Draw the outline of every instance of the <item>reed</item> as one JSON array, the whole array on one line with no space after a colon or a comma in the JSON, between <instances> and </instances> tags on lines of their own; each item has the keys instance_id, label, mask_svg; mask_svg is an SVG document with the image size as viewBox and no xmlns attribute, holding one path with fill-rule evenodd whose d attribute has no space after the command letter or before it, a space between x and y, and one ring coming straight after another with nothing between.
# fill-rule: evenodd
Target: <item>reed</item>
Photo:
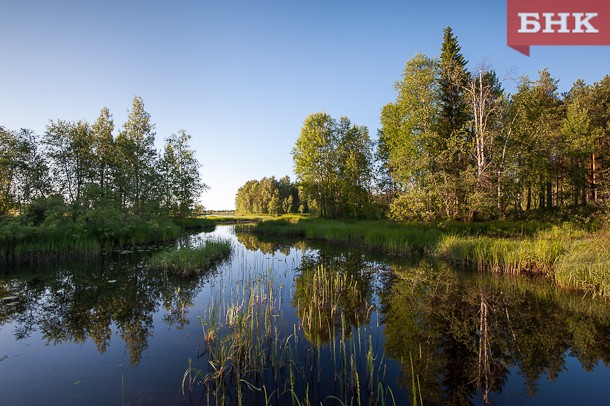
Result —
<instances>
[{"instance_id":1,"label":"reed","mask_svg":"<svg viewBox=\"0 0 610 406\"><path fill-rule=\"evenodd\" d=\"M0 219L0 261L16 265L31 263L40 263L67 258L78 258L97 257L101 252L106 250L123 249L167 241L177 238L181 232L181 228L169 219L163 217L146 219L133 216L119 219L114 223L100 223L96 220L87 221L81 218L75 221L68 217L57 221L49 221L36 226L30 224L19 218L7 219Z\"/></svg>"},{"instance_id":2,"label":"reed","mask_svg":"<svg viewBox=\"0 0 610 406\"><path fill-rule=\"evenodd\" d=\"M607 299L610 298L610 235L604 234L597 238L593 238L579 241L575 243L571 251L560 259L555 268L553 276L555 281L559 286L570 289L590 293L594 296L600 296Z\"/></svg>"},{"instance_id":3,"label":"reed","mask_svg":"<svg viewBox=\"0 0 610 406\"><path fill-rule=\"evenodd\" d=\"M216 295L201 319L204 340L201 345L200 357L205 359L208 367L198 368L191 363L183 375L182 386L183 394L192 393L198 385L203 388L203 394L208 404L279 404L310 405L322 380L336 381L337 392L322 399L322 401L337 401L341 404L366 404L373 405L391 403L393 398L392 390L383 383L384 357L377 356L373 336L364 324L354 328L346 320L352 318L340 304L356 294L357 282L351 277L320 267L314 274L314 280L307 290L312 299L322 311L307 303L297 304L297 314L308 314L299 321L285 317L281 307L285 293L283 284L276 282L273 270L248 269L240 283L232 284L230 290ZM308 323L332 330L332 337L323 344L314 339L310 341ZM333 320L321 314L328 314Z\"/></svg>"},{"instance_id":4,"label":"reed","mask_svg":"<svg viewBox=\"0 0 610 406\"><path fill-rule=\"evenodd\" d=\"M210 267L227 258L231 251L231 243L227 240L209 240L196 247L188 247L174 248L154 253L148 260L148 266L150 269L164 271L182 277L187 277L200 274L207 271Z\"/></svg>"}]
</instances>

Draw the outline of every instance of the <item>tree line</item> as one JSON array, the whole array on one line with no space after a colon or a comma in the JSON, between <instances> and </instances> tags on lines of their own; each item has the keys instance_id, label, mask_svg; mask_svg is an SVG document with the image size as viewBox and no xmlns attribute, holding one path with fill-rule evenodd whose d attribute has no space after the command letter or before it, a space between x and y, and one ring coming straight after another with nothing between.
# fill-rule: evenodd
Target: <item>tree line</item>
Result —
<instances>
[{"instance_id":1,"label":"tree line","mask_svg":"<svg viewBox=\"0 0 610 406\"><path fill-rule=\"evenodd\" d=\"M40 136L29 130L12 131L0 126L0 260L22 262L45 260L60 254L77 253L81 255L95 254L101 249L150 243L175 238L182 227L203 227L205 222L191 218L197 208L199 196L207 187L200 178L200 165L190 144L191 136L182 130L168 136L161 151L156 150L154 126L141 98L135 96L126 122L116 132L112 114L104 107L95 122L57 120L49 122L44 133Z\"/></svg>"},{"instance_id":2,"label":"tree line","mask_svg":"<svg viewBox=\"0 0 610 406\"><path fill-rule=\"evenodd\" d=\"M295 164L295 171L299 181L288 188L289 178L285 177L274 187L275 178L265 178L261 181L249 181L239 189L236 198L236 210L238 214L257 214L308 213L323 217L366 217L372 215L374 206L370 199L373 191L373 143L370 138L366 127L353 124L347 117L341 117L338 121L322 111L307 117L292 153ZM274 193L278 193L278 199L272 197ZM292 204L284 200L292 198ZM282 194L282 190L291 192Z\"/></svg>"},{"instance_id":3,"label":"tree line","mask_svg":"<svg viewBox=\"0 0 610 406\"><path fill-rule=\"evenodd\" d=\"M108 109L104 107L95 122L55 120L48 123L45 133L40 136L29 130L12 131L0 126L0 215L23 212L26 207L37 200L52 197L62 199L70 208L72 215L77 216L82 213L99 208L112 208L133 215L161 214L184 218L194 209L200 195L207 187L202 181L199 173L200 165L190 144L191 136L182 130L167 137L162 151L156 151L154 126L141 98L135 96L128 118L116 135L113 118Z\"/></svg>"},{"instance_id":4,"label":"tree line","mask_svg":"<svg viewBox=\"0 0 610 406\"><path fill-rule=\"evenodd\" d=\"M302 213L308 210L302 197L302 190L286 176L278 180L273 176L271 177L265 177L259 181L253 180L247 181L243 186L238 189L235 202L236 214L241 215L251 214L264 215L278 215L292 213Z\"/></svg>"},{"instance_id":5,"label":"tree line","mask_svg":"<svg viewBox=\"0 0 610 406\"><path fill-rule=\"evenodd\" d=\"M558 81L544 68L535 80L523 75L519 80L516 92L511 95L504 87L505 82L489 66L478 66L470 70L452 28L446 27L439 58L435 58L419 53L407 61L401 79L395 83L396 100L383 106L377 142L371 142L366 127L354 125L344 116L338 121L323 112L310 115L305 120L292 153L299 187L303 190L302 198L311 212L323 217L367 217L385 215L397 220L428 220L445 219L468 220L502 218L537 209L593 204L606 205L610 195L610 75L590 85L579 79L567 93L558 93Z\"/></svg>"}]
</instances>

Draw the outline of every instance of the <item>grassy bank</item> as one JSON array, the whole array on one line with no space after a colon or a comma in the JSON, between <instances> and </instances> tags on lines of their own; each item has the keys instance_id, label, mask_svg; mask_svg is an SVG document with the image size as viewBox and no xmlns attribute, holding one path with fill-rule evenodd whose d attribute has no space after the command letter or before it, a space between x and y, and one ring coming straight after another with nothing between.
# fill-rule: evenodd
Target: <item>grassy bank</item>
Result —
<instances>
[{"instance_id":1,"label":"grassy bank","mask_svg":"<svg viewBox=\"0 0 610 406\"><path fill-rule=\"evenodd\" d=\"M129 249L133 247L162 243L177 238L183 230L200 230L213 229L215 224L212 220L199 218L178 220L157 216L142 217L110 211L101 215L87 215L76 219L63 215L37 222L25 216L15 217L7 217L0 219L0 263L21 264L42 262L69 257L94 257L103 251Z\"/></svg>"},{"instance_id":2,"label":"grassy bank","mask_svg":"<svg viewBox=\"0 0 610 406\"><path fill-rule=\"evenodd\" d=\"M186 277L198 275L204 272L217 263L228 257L231 251L231 245L229 241L223 240L210 240L197 247L183 247L179 249L175 248L155 253L149 260L148 264L151 269L164 271L182 277Z\"/></svg>"},{"instance_id":3,"label":"grassy bank","mask_svg":"<svg viewBox=\"0 0 610 406\"><path fill-rule=\"evenodd\" d=\"M432 225L413 223L406 224L381 221L347 221L313 219L300 221L295 224L285 221L269 221L258 224L254 229L257 234L276 236L290 236L352 245L393 255L409 256L416 254L434 255L456 265L471 267L486 271L543 275L553 278L559 286L610 298L610 239L607 229L591 222L562 222L555 225L551 222L532 220L506 222L456 223L441 223Z\"/></svg>"},{"instance_id":4,"label":"grassy bank","mask_svg":"<svg viewBox=\"0 0 610 406\"><path fill-rule=\"evenodd\" d=\"M283 220L291 222L296 222L307 217L307 215L295 214L285 214L280 216L268 215L246 215L224 214L214 214L210 215L206 215L204 218L218 224L224 224L255 223L273 220Z\"/></svg>"}]
</instances>

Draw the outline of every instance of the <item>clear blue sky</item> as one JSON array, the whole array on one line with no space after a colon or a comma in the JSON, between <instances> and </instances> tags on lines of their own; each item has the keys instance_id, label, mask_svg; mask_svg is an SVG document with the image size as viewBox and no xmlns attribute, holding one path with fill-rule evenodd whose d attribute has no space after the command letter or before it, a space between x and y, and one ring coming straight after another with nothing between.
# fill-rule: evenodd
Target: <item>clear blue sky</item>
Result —
<instances>
[{"instance_id":1,"label":"clear blue sky","mask_svg":"<svg viewBox=\"0 0 610 406\"><path fill-rule=\"evenodd\" d=\"M323 110L337 118L344 115L376 135L381 107L395 98L393 83L400 78L405 62L418 51L434 57L440 53L443 27L452 25L471 69L483 62L495 69L501 77L510 72L513 77L525 74L536 78L538 70L548 67L552 75L560 80L560 91L566 91L580 77L591 84L610 72L610 47L533 47L530 59L506 47L506 1L489 0L463 1L234 1L56 0L50 1L0 0L0 124L10 129L29 128L42 134L49 120L94 120L103 106L110 108L118 128L125 120L134 95L142 97L156 127L158 149L166 136L183 128L191 135L201 163L203 179L212 188L201 198L205 206L212 209L233 208L236 189L250 179L289 175L294 179L291 151L306 115Z\"/></svg>"}]
</instances>

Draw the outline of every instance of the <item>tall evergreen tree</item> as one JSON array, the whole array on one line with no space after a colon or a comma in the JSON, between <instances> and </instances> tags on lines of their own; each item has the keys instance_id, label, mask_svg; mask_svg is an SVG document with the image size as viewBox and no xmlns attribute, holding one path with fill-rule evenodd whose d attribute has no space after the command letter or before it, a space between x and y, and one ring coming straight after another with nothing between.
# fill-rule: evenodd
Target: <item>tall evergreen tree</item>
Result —
<instances>
[{"instance_id":1,"label":"tall evergreen tree","mask_svg":"<svg viewBox=\"0 0 610 406\"><path fill-rule=\"evenodd\" d=\"M472 168L474 164L468 153L472 137L469 123L471 119L469 111L468 101L464 93L470 81L470 75L466 68L468 62L463 56L457 38L450 27L445 27L440 57L439 98L441 108L437 124L438 142L436 149L442 152L439 156L438 163L444 190L442 199L446 201L448 217L467 217L467 198L474 185L473 172Z\"/></svg>"},{"instance_id":2,"label":"tall evergreen tree","mask_svg":"<svg viewBox=\"0 0 610 406\"><path fill-rule=\"evenodd\" d=\"M440 63L439 91L440 97L441 109L438 121L438 131L442 139L446 140L452 137L459 136L463 136L467 130L467 124L470 118L468 110L468 102L464 94L464 90L469 84L469 74L466 68L468 61L462 56L461 49L451 27L445 27L444 32L443 43L441 48Z\"/></svg>"}]
</instances>

